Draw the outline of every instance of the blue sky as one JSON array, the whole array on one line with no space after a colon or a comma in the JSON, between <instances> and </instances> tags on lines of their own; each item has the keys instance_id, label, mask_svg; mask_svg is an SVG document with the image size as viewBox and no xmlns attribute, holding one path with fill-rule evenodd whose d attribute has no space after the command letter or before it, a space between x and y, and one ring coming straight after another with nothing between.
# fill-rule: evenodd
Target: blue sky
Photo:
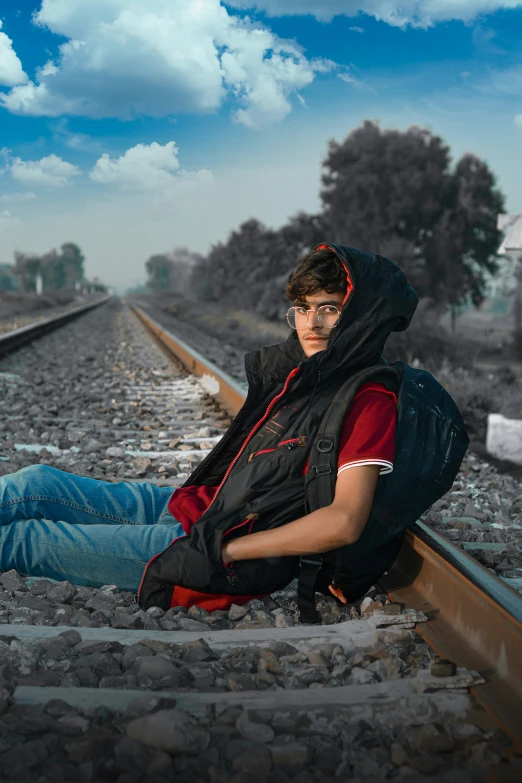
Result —
<instances>
[{"instance_id":1,"label":"blue sky","mask_svg":"<svg viewBox=\"0 0 522 783\"><path fill-rule=\"evenodd\" d=\"M144 278L144 262L150 254L182 245L203 252L252 215L276 228L299 210L318 211L321 167L330 137L340 141L366 118L403 130L413 124L429 128L449 144L455 159L468 150L487 160L507 198L507 211L522 212L522 0L260 0L257 5L241 0L225 4L211 0L0 0L0 261L9 262L15 249L42 252L65 241L77 241L87 257L87 271L122 289Z\"/></svg>"}]
</instances>

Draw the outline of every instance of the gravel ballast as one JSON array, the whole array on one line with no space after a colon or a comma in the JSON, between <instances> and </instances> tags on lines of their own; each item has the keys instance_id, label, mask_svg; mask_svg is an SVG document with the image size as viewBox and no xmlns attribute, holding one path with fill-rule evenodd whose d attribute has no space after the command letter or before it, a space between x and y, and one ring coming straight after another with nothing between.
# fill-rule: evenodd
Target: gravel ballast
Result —
<instances>
[{"instance_id":1,"label":"gravel ballast","mask_svg":"<svg viewBox=\"0 0 522 783\"><path fill-rule=\"evenodd\" d=\"M207 783L328 783L341 780L370 781L404 778L462 782L485 781L488 768L498 767L515 778L521 770L516 758L508 759L509 740L467 693L473 674L459 671L452 677L431 677L438 659L405 615L385 619L389 600L374 587L363 600L348 608L325 596L317 601L323 626L369 631L363 643L314 641L316 627L302 630L311 638L275 640L300 628L294 584L264 599L210 613L197 607L141 610L134 602L134 594L108 584L98 589L10 572L0 573L0 780L134 783L140 781ZM171 363L128 309L115 300L0 361L0 476L35 463L105 480L144 480L175 488L180 484L217 441L230 421L200 384ZM429 511L426 520L461 546L473 544L480 556L500 549L478 547L500 532L511 536L507 558L490 561L489 566L507 580L517 580L521 488L474 455L468 454L452 491ZM288 706L255 708L256 699L282 700ZM332 704L343 688L355 695L341 704ZM242 632L261 634L262 641L242 642ZM120 693L130 694L126 707L116 707ZM236 641L215 642L221 632ZM380 629L380 621L405 624ZM82 694L98 706L82 706Z\"/></svg>"}]
</instances>

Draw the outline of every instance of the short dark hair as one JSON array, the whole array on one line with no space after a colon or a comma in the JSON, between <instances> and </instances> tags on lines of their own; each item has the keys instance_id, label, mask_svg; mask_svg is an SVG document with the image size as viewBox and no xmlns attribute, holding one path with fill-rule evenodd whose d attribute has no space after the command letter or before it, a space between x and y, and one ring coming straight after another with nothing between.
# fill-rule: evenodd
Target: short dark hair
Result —
<instances>
[{"instance_id":1,"label":"short dark hair","mask_svg":"<svg viewBox=\"0 0 522 783\"><path fill-rule=\"evenodd\" d=\"M336 254L331 249L321 249L311 252L302 258L289 276L285 291L286 298L294 301L302 299L308 295L313 295L322 290L332 293L340 292L345 293L347 288L346 271Z\"/></svg>"}]
</instances>

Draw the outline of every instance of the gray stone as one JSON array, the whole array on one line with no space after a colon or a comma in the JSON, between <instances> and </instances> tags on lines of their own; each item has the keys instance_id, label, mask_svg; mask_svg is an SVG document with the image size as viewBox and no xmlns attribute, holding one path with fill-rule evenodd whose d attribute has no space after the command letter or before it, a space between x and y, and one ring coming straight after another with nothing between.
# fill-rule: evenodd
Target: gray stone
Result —
<instances>
[{"instance_id":1,"label":"gray stone","mask_svg":"<svg viewBox=\"0 0 522 783\"><path fill-rule=\"evenodd\" d=\"M65 581L51 587L47 594L47 598L52 601L58 603L65 604L74 597L76 590L74 586L69 581Z\"/></svg>"},{"instance_id":2,"label":"gray stone","mask_svg":"<svg viewBox=\"0 0 522 783\"><path fill-rule=\"evenodd\" d=\"M81 635L75 630L71 629L63 632L59 634L58 638L63 638L66 642L68 646L75 646L82 641Z\"/></svg>"},{"instance_id":3,"label":"gray stone","mask_svg":"<svg viewBox=\"0 0 522 783\"><path fill-rule=\"evenodd\" d=\"M88 655L92 653L109 651L111 649L112 643L108 641L96 640L84 640L75 645L74 652L78 654Z\"/></svg>"},{"instance_id":4,"label":"gray stone","mask_svg":"<svg viewBox=\"0 0 522 783\"><path fill-rule=\"evenodd\" d=\"M68 625L76 613L72 606L64 605L57 608L52 620L51 625Z\"/></svg>"},{"instance_id":5,"label":"gray stone","mask_svg":"<svg viewBox=\"0 0 522 783\"><path fill-rule=\"evenodd\" d=\"M418 727L410 727L405 734L405 738L408 743L417 753L424 754L430 754L448 751L453 748L453 738L448 732L441 730L431 723Z\"/></svg>"},{"instance_id":6,"label":"gray stone","mask_svg":"<svg viewBox=\"0 0 522 783\"><path fill-rule=\"evenodd\" d=\"M198 666L188 667L188 672L189 672L194 681L194 686L200 690L210 688L214 683L215 677L213 671L208 667Z\"/></svg>"},{"instance_id":7,"label":"gray stone","mask_svg":"<svg viewBox=\"0 0 522 783\"><path fill-rule=\"evenodd\" d=\"M125 457L125 448L123 447L112 446L112 447L107 448L105 452L105 456L111 458L121 458Z\"/></svg>"},{"instance_id":8,"label":"gray stone","mask_svg":"<svg viewBox=\"0 0 522 783\"><path fill-rule=\"evenodd\" d=\"M313 665L325 667L328 667L330 663L329 659L322 652L318 651L312 651L307 654L308 662Z\"/></svg>"},{"instance_id":9,"label":"gray stone","mask_svg":"<svg viewBox=\"0 0 522 783\"><path fill-rule=\"evenodd\" d=\"M236 727L244 739L255 742L268 743L274 739L275 733L271 726L258 720L255 712L245 711L237 718Z\"/></svg>"},{"instance_id":10,"label":"gray stone","mask_svg":"<svg viewBox=\"0 0 522 783\"><path fill-rule=\"evenodd\" d=\"M5 572L0 575L0 581L3 586L8 590L12 592L15 590L25 589L25 585L23 579L18 572L13 569L9 571Z\"/></svg>"},{"instance_id":11,"label":"gray stone","mask_svg":"<svg viewBox=\"0 0 522 783\"><path fill-rule=\"evenodd\" d=\"M183 661L190 663L194 663L211 659L215 659L215 654L206 642L201 639L199 639L192 642L187 642L182 644L183 652Z\"/></svg>"},{"instance_id":12,"label":"gray stone","mask_svg":"<svg viewBox=\"0 0 522 783\"><path fill-rule=\"evenodd\" d=\"M198 755L207 748L210 742L210 734L206 730L199 727L191 716L180 710L175 708L162 710L151 715L135 719L128 724L126 730L129 737L139 740L149 746L172 753L185 753L191 755Z\"/></svg>"},{"instance_id":13,"label":"gray stone","mask_svg":"<svg viewBox=\"0 0 522 783\"><path fill-rule=\"evenodd\" d=\"M142 696L138 696L129 703L125 711L126 716L132 718L142 717L156 711L163 705L163 701L160 696L153 696L149 694L145 694Z\"/></svg>"},{"instance_id":14,"label":"gray stone","mask_svg":"<svg viewBox=\"0 0 522 783\"><path fill-rule=\"evenodd\" d=\"M147 614L150 616L154 619L159 619L163 617L165 613L163 609L160 607L156 606L152 606L147 610Z\"/></svg>"},{"instance_id":15,"label":"gray stone","mask_svg":"<svg viewBox=\"0 0 522 783\"><path fill-rule=\"evenodd\" d=\"M114 615L110 620L111 626L117 629L133 629L140 630L144 628L144 623L142 618L137 614L132 615L123 610L117 610Z\"/></svg>"},{"instance_id":16,"label":"gray stone","mask_svg":"<svg viewBox=\"0 0 522 783\"><path fill-rule=\"evenodd\" d=\"M157 680L166 676L175 676L178 670L176 668L170 661L158 656L146 656L148 655L137 658L136 666L138 677L147 677L153 680Z\"/></svg>"},{"instance_id":17,"label":"gray stone","mask_svg":"<svg viewBox=\"0 0 522 783\"><path fill-rule=\"evenodd\" d=\"M281 744L271 745L270 750L273 762L276 767L282 769L291 775L295 774L305 767L310 757L310 750L304 743L296 742Z\"/></svg>"},{"instance_id":18,"label":"gray stone","mask_svg":"<svg viewBox=\"0 0 522 783\"><path fill-rule=\"evenodd\" d=\"M297 649L291 645L285 642L279 641L270 641L267 645L273 652L278 658L289 655L293 655L298 653Z\"/></svg>"},{"instance_id":19,"label":"gray stone","mask_svg":"<svg viewBox=\"0 0 522 783\"><path fill-rule=\"evenodd\" d=\"M115 597L113 593L109 592L102 592L100 591L85 603L85 607L89 609L113 609L115 605Z\"/></svg>"},{"instance_id":20,"label":"gray stone","mask_svg":"<svg viewBox=\"0 0 522 783\"><path fill-rule=\"evenodd\" d=\"M179 621L179 626L181 630L186 631L193 631L206 632L208 631L208 627L205 623L195 620L188 618L181 618Z\"/></svg>"},{"instance_id":21,"label":"gray stone","mask_svg":"<svg viewBox=\"0 0 522 783\"><path fill-rule=\"evenodd\" d=\"M233 692L255 690L256 686L254 680L249 676L237 673L231 673L225 676L225 680L228 688Z\"/></svg>"},{"instance_id":22,"label":"gray stone","mask_svg":"<svg viewBox=\"0 0 522 783\"><path fill-rule=\"evenodd\" d=\"M247 606L240 606L233 603L228 612L228 618L232 621L237 621L243 618L247 613L249 611Z\"/></svg>"},{"instance_id":23,"label":"gray stone","mask_svg":"<svg viewBox=\"0 0 522 783\"><path fill-rule=\"evenodd\" d=\"M292 679L299 687L306 687L313 683L325 683L329 673L327 666L317 666L307 665L309 666L304 666L293 673Z\"/></svg>"},{"instance_id":24,"label":"gray stone","mask_svg":"<svg viewBox=\"0 0 522 783\"><path fill-rule=\"evenodd\" d=\"M279 628L284 628L293 627L295 624L294 618L290 615L285 613L281 613L276 616L275 621L275 626Z\"/></svg>"}]
</instances>

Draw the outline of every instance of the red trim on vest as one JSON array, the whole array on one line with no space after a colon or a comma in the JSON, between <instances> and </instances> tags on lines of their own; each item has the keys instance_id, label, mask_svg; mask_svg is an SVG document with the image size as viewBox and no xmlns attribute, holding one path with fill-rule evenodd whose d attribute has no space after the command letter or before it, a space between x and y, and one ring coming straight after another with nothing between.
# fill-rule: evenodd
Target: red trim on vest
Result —
<instances>
[{"instance_id":1,"label":"red trim on vest","mask_svg":"<svg viewBox=\"0 0 522 783\"><path fill-rule=\"evenodd\" d=\"M175 585L172 596L171 607L179 606L183 606L188 609L192 606L196 605L210 612L217 610L227 610L234 604L241 606L253 599L259 599L269 595L269 593L265 593L258 595L236 596L232 596L225 594L208 594L195 591Z\"/></svg>"}]
</instances>

